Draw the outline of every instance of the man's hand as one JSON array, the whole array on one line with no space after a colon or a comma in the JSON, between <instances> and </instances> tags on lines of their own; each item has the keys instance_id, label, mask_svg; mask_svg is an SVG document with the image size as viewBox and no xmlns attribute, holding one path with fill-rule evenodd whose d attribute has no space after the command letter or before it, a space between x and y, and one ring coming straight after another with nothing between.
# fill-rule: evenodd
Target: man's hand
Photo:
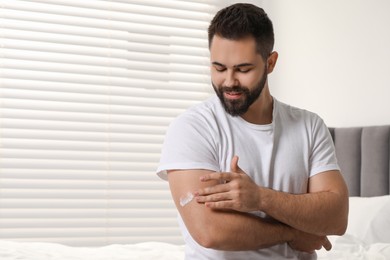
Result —
<instances>
[{"instance_id":1,"label":"man's hand","mask_svg":"<svg viewBox=\"0 0 390 260\"><path fill-rule=\"evenodd\" d=\"M289 246L295 250L309 253L313 253L316 250L320 250L323 246L327 251L331 250L332 246L332 245L326 236L319 236L307 233L297 230L296 229L295 238L295 239L289 242Z\"/></svg>"},{"instance_id":2,"label":"man's hand","mask_svg":"<svg viewBox=\"0 0 390 260\"><path fill-rule=\"evenodd\" d=\"M215 209L229 209L244 212L259 211L260 196L260 192L259 188L245 172L238 167L238 157L234 156L231 162L231 173L213 173L205 175L201 177L201 182L214 181L219 181L221 184L201 189L195 192L196 200L199 203L205 203L206 206Z\"/></svg>"}]
</instances>

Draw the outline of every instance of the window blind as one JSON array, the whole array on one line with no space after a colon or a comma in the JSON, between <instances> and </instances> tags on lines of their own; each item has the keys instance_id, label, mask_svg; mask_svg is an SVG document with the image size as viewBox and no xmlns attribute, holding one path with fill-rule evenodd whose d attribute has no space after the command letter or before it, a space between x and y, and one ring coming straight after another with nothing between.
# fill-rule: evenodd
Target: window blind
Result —
<instances>
[{"instance_id":1,"label":"window blind","mask_svg":"<svg viewBox=\"0 0 390 260\"><path fill-rule=\"evenodd\" d=\"M0 239L53 242L77 246L97 246L118 243L132 243L148 241L160 241L172 243L183 243L177 224L176 213L167 184L155 175L160 155L160 150L167 127L173 118L190 106L208 97L212 90L209 83L207 36L207 26L217 8L205 0L164 0L119 0L115 1L45 0L28 1L0 0Z\"/></svg>"}]
</instances>

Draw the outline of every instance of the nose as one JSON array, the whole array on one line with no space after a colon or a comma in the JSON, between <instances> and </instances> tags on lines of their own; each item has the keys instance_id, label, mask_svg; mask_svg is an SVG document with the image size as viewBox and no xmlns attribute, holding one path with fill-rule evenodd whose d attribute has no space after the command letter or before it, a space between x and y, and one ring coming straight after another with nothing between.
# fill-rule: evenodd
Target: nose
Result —
<instances>
[{"instance_id":1,"label":"nose","mask_svg":"<svg viewBox=\"0 0 390 260\"><path fill-rule=\"evenodd\" d=\"M226 76L224 84L224 86L228 87L232 87L236 85L237 85L238 82L235 76L235 74L233 70L227 70Z\"/></svg>"}]
</instances>

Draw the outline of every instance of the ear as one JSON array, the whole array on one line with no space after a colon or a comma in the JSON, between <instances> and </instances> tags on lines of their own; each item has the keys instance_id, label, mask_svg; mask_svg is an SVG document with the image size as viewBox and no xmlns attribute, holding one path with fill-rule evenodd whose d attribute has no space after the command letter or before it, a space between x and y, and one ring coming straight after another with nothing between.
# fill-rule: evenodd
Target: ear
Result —
<instances>
[{"instance_id":1,"label":"ear","mask_svg":"<svg viewBox=\"0 0 390 260\"><path fill-rule=\"evenodd\" d=\"M267 60L267 72L268 74L272 72L274 69L275 68L278 57L278 53L275 51L273 51L269 56Z\"/></svg>"}]
</instances>

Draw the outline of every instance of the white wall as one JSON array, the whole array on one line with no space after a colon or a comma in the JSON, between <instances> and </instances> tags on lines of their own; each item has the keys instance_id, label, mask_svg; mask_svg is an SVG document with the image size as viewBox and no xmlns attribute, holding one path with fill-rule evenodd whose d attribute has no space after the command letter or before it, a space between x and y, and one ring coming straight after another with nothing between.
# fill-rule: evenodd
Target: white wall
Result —
<instances>
[{"instance_id":1,"label":"white wall","mask_svg":"<svg viewBox=\"0 0 390 260\"><path fill-rule=\"evenodd\" d=\"M274 22L276 42L275 48L279 53L278 67L270 77L270 88L274 96L287 103L313 111L323 117L328 126L353 126L390 124L390 0L293 0L263 0L261 4Z\"/></svg>"}]
</instances>

